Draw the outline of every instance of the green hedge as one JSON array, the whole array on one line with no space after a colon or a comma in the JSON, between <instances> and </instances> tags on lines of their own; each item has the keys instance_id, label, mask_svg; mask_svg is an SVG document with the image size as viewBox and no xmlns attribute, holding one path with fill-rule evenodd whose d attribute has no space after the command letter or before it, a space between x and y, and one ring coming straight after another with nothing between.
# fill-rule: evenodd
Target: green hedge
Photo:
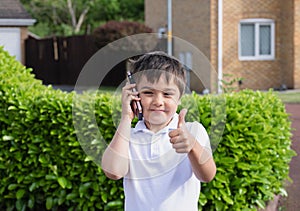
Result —
<instances>
[{"instance_id":1,"label":"green hedge","mask_svg":"<svg viewBox=\"0 0 300 211\"><path fill-rule=\"evenodd\" d=\"M112 138L120 109L119 103L111 93L102 93L88 92L81 94L63 92L44 85L31 74L31 70L24 67L0 47L0 176L1 180L0 189L0 210L73 210L122 210L124 197L121 180L113 181L106 178L100 168L95 164L100 162L101 157L97 157L103 149L103 141L107 142ZM215 147L214 156L218 170L216 177L212 182L202 185L202 192L199 202L204 210L254 210L258 207L264 207L266 202L272 199L275 194L285 194L284 183L288 176L290 159L295 153L290 149L291 141L291 125L283 104L272 92L263 93L247 90L218 96L199 96L195 94L186 96L182 101L182 107L193 105L187 118L191 120L198 120L208 129ZM73 99L80 99L73 105ZM92 155L87 156L84 150ZM87 141L79 143L80 139ZM220 140L219 135L224 132Z\"/></svg>"},{"instance_id":2,"label":"green hedge","mask_svg":"<svg viewBox=\"0 0 300 211\"><path fill-rule=\"evenodd\" d=\"M277 97L274 93L245 90L239 93L232 93L226 94L226 123L221 142L214 153L214 158L217 165L217 174L214 180L210 183L204 184L200 198L200 204L204 205L207 210L255 210L257 207L264 208L267 202L273 199L274 194L287 195L284 184L288 178L290 158L297 154L290 148L291 144L291 123L285 109L284 105ZM206 107L207 102L203 99L199 99L200 107ZM204 126L210 128L205 123L205 116L200 120ZM204 114L210 113L208 108Z\"/></svg>"}]
</instances>

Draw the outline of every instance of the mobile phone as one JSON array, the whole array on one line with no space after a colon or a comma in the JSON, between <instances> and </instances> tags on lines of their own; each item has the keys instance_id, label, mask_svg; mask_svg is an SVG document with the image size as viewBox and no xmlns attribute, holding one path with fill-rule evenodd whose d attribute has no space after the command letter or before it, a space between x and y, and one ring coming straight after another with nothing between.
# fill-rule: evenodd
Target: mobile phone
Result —
<instances>
[{"instance_id":1,"label":"mobile phone","mask_svg":"<svg viewBox=\"0 0 300 211\"><path fill-rule=\"evenodd\" d=\"M138 120L142 120L143 116L141 103L138 101L134 101L134 102L136 106L136 111L134 111L134 114L137 115L138 119ZM127 77L130 84L135 84L135 81L130 71L127 71ZM135 92L137 91L136 88L134 88L131 90Z\"/></svg>"}]
</instances>

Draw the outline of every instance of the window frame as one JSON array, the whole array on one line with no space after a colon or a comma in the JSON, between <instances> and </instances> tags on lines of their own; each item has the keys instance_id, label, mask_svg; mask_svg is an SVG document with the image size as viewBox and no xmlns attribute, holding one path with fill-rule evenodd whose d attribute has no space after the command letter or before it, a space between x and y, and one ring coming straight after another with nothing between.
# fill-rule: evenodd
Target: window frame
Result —
<instances>
[{"instance_id":1,"label":"window frame","mask_svg":"<svg viewBox=\"0 0 300 211\"><path fill-rule=\"evenodd\" d=\"M274 20L270 19L261 19L255 18L257 19L242 19L239 24L239 32L238 42L239 60L275 60L275 24ZM241 47L241 30L242 24L254 24L254 47L255 51L254 56L245 56L241 55L242 50ZM268 55L260 55L259 50L259 39L260 41L259 28L261 26L270 26L270 36L271 41L270 48L270 54Z\"/></svg>"}]
</instances>

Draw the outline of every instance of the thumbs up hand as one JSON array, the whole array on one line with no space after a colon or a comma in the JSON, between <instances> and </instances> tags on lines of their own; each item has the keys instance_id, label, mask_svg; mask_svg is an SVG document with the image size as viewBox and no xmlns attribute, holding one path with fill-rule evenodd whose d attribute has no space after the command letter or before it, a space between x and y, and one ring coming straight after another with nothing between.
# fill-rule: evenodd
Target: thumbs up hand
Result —
<instances>
[{"instance_id":1,"label":"thumbs up hand","mask_svg":"<svg viewBox=\"0 0 300 211\"><path fill-rule=\"evenodd\" d=\"M187 129L185 121L185 116L187 112L187 109L184 109L180 111L178 118L178 124L177 129L174 130L169 133L170 141L170 142L177 153L186 153L190 152L194 145L196 140L195 139L190 133Z\"/></svg>"}]
</instances>

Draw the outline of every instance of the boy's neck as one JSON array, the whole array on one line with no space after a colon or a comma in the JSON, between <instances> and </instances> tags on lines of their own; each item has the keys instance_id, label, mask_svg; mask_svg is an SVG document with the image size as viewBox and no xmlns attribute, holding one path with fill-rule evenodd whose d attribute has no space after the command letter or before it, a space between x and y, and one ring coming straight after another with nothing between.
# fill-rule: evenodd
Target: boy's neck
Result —
<instances>
[{"instance_id":1,"label":"boy's neck","mask_svg":"<svg viewBox=\"0 0 300 211\"><path fill-rule=\"evenodd\" d=\"M158 132L164 128L168 126L173 119L173 116L166 124L162 125L156 125L152 124L149 122L145 120L144 121L145 124L148 130L153 131L151 132L156 133Z\"/></svg>"}]
</instances>

